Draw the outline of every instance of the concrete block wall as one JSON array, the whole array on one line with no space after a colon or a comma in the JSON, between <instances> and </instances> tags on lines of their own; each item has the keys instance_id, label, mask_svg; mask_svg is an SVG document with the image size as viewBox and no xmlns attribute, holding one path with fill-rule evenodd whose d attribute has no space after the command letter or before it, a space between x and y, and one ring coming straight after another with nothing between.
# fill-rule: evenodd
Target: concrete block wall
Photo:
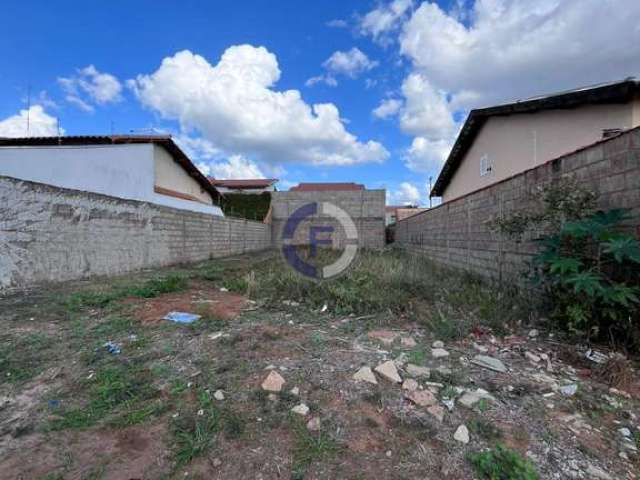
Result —
<instances>
[{"instance_id":1,"label":"concrete block wall","mask_svg":"<svg viewBox=\"0 0 640 480\"><path fill-rule=\"evenodd\" d=\"M621 135L563 156L520 174L396 223L395 243L409 250L423 254L440 264L470 271L491 278L505 280L519 280L528 267L527 263L537 251L537 243L533 241L542 232L535 232L526 236L520 243L492 231L491 224L495 219L532 207L535 192L543 186L563 177L573 177L598 194L599 209L626 208L631 209L631 219L625 228L640 237L640 127Z\"/></svg>"},{"instance_id":2,"label":"concrete block wall","mask_svg":"<svg viewBox=\"0 0 640 480\"><path fill-rule=\"evenodd\" d=\"M273 243L277 246L282 245L282 230L289 217L300 207L312 202L320 203L325 202L332 203L347 212L352 219L358 231L358 241L360 247L377 249L385 247L385 190L364 190L362 191L323 191L313 192L299 191L273 192L272 200ZM318 215L302 223L295 233L294 243L299 244L309 244L309 228L314 225L328 225L334 227L334 233L331 237L334 248L341 248L344 244L344 231L335 219Z\"/></svg>"},{"instance_id":3,"label":"concrete block wall","mask_svg":"<svg viewBox=\"0 0 640 480\"><path fill-rule=\"evenodd\" d=\"M68 189L0 176L0 289L15 286L25 286L41 282L76 279L96 275L112 275L147 268L199 261L212 258L271 248L271 226L263 223L171 208L149 203Z\"/></svg>"}]
</instances>

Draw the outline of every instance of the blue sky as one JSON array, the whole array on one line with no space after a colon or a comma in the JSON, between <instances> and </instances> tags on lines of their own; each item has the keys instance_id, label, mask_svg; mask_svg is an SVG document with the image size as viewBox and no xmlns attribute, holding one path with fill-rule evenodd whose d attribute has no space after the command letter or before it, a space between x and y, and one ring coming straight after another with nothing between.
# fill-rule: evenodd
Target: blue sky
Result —
<instances>
[{"instance_id":1,"label":"blue sky","mask_svg":"<svg viewBox=\"0 0 640 480\"><path fill-rule=\"evenodd\" d=\"M300 181L358 181L372 188L388 188L390 202L426 203L428 178L435 178L469 108L638 74L640 31L634 20L640 17L639 3L629 0L540 0L455 0L450 2L386 1L282 1L208 2L109 1L99 8L93 2L9 1L3 2L0 49L3 66L0 70L0 135L25 135L27 90L31 91L30 134L56 134L58 124L65 134L148 133L150 129L173 133L200 167L216 177L277 176L283 189ZM592 18L608 18L594 27Z\"/></svg>"}]
</instances>

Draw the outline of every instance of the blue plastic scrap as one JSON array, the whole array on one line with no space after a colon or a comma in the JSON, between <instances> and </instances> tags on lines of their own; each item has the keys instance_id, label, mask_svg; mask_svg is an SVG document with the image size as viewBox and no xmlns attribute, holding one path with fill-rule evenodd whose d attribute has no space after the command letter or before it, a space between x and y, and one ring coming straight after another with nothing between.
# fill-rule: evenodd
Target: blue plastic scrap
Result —
<instances>
[{"instance_id":1,"label":"blue plastic scrap","mask_svg":"<svg viewBox=\"0 0 640 480\"><path fill-rule=\"evenodd\" d=\"M120 344L116 343L117 342L107 341L103 346L108 352L112 354L117 355L121 353L121 348Z\"/></svg>"},{"instance_id":2,"label":"blue plastic scrap","mask_svg":"<svg viewBox=\"0 0 640 480\"><path fill-rule=\"evenodd\" d=\"M194 322L201 318L201 316L195 314L184 312L175 312L175 311L167 314L163 319L171 321L178 323L185 324L189 324Z\"/></svg>"}]
</instances>

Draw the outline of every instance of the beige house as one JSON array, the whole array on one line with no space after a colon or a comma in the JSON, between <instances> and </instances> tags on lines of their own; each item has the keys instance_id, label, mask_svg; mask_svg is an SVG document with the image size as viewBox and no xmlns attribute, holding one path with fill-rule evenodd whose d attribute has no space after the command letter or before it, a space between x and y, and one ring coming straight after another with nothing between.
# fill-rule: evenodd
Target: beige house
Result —
<instances>
[{"instance_id":1,"label":"beige house","mask_svg":"<svg viewBox=\"0 0 640 480\"><path fill-rule=\"evenodd\" d=\"M431 192L431 197L442 197L443 202L451 201L544 163L557 157L634 127L640 125L640 81L630 78L620 82L594 86L487 108L477 109L471 111Z\"/></svg>"},{"instance_id":2,"label":"beige house","mask_svg":"<svg viewBox=\"0 0 640 480\"><path fill-rule=\"evenodd\" d=\"M0 175L70 189L102 194L120 198L142 201L216 215L223 215L219 205L221 197L217 190L173 141L170 136L156 135L152 136L113 135L109 136L72 136L50 137L0 138Z\"/></svg>"}]
</instances>

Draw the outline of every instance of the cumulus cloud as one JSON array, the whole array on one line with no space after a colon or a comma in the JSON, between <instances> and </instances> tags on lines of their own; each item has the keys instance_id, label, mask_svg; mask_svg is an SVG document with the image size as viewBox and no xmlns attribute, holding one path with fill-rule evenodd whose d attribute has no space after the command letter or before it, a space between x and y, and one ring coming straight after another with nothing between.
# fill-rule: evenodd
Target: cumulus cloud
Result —
<instances>
[{"instance_id":1,"label":"cumulus cloud","mask_svg":"<svg viewBox=\"0 0 640 480\"><path fill-rule=\"evenodd\" d=\"M422 197L420 190L414 184L407 182L403 182L399 185L399 189L388 191L387 203L393 205L418 205L421 203Z\"/></svg>"},{"instance_id":2,"label":"cumulus cloud","mask_svg":"<svg viewBox=\"0 0 640 480\"><path fill-rule=\"evenodd\" d=\"M373 115L378 118L384 119L395 115L399 112L403 105L402 100L390 98L392 99L386 99L381 102L379 106L375 108L372 112Z\"/></svg>"},{"instance_id":3,"label":"cumulus cloud","mask_svg":"<svg viewBox=\"0 0 640 480\"><path fill-rule=\"evenodd\" d=\"M212 176L217 179L246 179L265 178L265 176L257 164L239 155L232 155L226 161L210 163L200 162L196 165L205 175Z\"/></svg>"},{"instance_id":4,"label":"cumulus cloud","mask_svg":"<svg viewBox=\"0 0 640 480\"><path fill-rule=\"evenodd\" d=\"M274 87L281 74L276 57L265 48L247 45L229 47L216 65L212 65L203 57L186 50L164 59L157 71L148 75L141 75L127 83L143 105L157 112L165 118L178 120L183 131L198 130L203 138L224 151L275 164L297 162L319 165L349 165L374 162L379 163L387 159L390 153L380 143L373 141L363 142L347 131L336 106L330 103L310 105L304 102L298 90L277 91Z\"/></svg>"},{"instance_id":5,"label":"cumulus cloud","mask_svg":"<svg viewBox=\"0 0 640 480\"><path fill-rule=\"evenodd\" d=\"M333 19L325 23L326 26L332 28L346 28L348 27L348 23L346 20L342 19Z\"/></svg>"},{"instance_id":6,"label":"cumulus cloud","mask_svg":"<svg viewBox=\"0 0 640 480\"><path fill-rule=\"evenodd\" d=\"M28 109L22 109L19 113L0 121L0 137L14 137L37 136L58 136L58 130L57 119L47 113L41 105L33 105ZM64 135L64 130L60 128L60 134Z\"/></svg>"},{"instance_id":7,"label":"cumulus cloud","mask_svg":"<svg viewBox=\"0 0 640 480\"><path fill-rule=\"evenodd\" d=\"M441 168L449 153L453 144L453 139L440 139L432 140L422 137L415 137L410 147L406 151L403 159L406 167L415 172L422 173L429 173L438 172Z\"/></svg>"},{"instance_id":8,"label":"cumulus cloud","mask_svg":"<svg viewBox=\"0 0 640 480\"><path fill-rule=\"evenodd\" d=\"M633 0L544 0L532 3L528 0L476 0L467 15L467 22L462 19L459 6L448 13L435 3L423 2L404 26L400 39L400 51L411 60L415 70L425 75L435 88L445 90L451 94L453 108L463 110L603 81L615 80L640 72L640 57L636 53L640 40L640 29L636 21L640 16L640 2Z\"/></svg>"},{"instance_id":9,"label":"cumulus cloud","mask_svg":"<svg viewBox=\"0 0 640 480\"><path fill-rule=\"evenodd\" d=\"M389 45L392 41L389 34L397 30L410 12L413 5L413 0L393 0L392 2L384 4L369 12L360 20L360 33L371 36L373 40L383 45Z\"/></svg>"},{"instance_id":10,"label":"cumulus cloud","mask_svg":"<svg viewBox=\"0 0 640 480\"><path fill-rule=\"evenodd\" d=\"M353 79L358 77L362 73L371 70L377 66L378 62L371 59L357 47L354 47L347 51L335 51L323 64L326 74L310 78L305 84L311 86L318 83L323 82L331 86L337 86L337 82L336 77L342 75Z\"/></svg>"},{"instance_id":11,"label":"cumulus cloud","mask_svg":"<svg viewBox=\"0 0 640 480\"><path fill-rule=\"evenodd\" d=\"M173 139L189 158L193 160L210 160L220 158L223 156L223 152L211 142L201 137L193 137L183 133L182 134L174 136Z\"/></svg>"},{"instance_id":12,"label":"cumulus cloud","mask_svg":"<svg viewBox=\"0 0 640 480\"><path fill-rule=\"evenodd\" d=\"M94 104L102 105L122 101L122 85L116 77L107 73L99 72L93 64L81 69L78 69L76 75L69 77L59 77L58 82L66 94L65 99L72 104L84 111L91 112L95 110Z\"/></svg>"}]
</instances>

